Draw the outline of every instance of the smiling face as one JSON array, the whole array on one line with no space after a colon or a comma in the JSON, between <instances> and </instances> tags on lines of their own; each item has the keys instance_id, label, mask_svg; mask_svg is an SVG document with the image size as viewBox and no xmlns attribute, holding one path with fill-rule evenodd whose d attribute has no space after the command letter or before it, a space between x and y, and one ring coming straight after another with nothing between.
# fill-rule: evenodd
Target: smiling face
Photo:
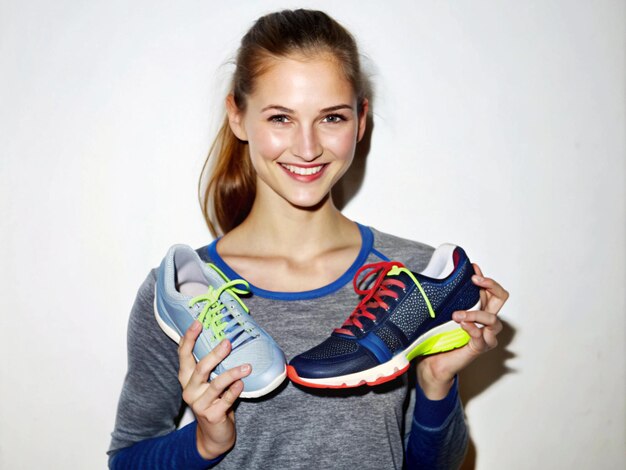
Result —
<instances>
[{"instance_id":1,"label":"smiling face","mask_svg":"<svg viewBox=\"0 0 626 470\"><path fill-rule=\"evenodd\" d=\"M363 135L367 110L367 100L362 104L360 115L357 106L357 98L352 86L332 59L321 56L313 59L295 58L267 59L272 61L266 71L256 79L253 93L246 97L245 111L238 110L231 95L227 101L227 108L232 130L238 138L248 142L250 158L257 175L257 198L277 204L285 201L293 206L307 208L316 206L328 196L332 187L348 169L353 159L356 145Z\"/></svg>"}]
</instances>

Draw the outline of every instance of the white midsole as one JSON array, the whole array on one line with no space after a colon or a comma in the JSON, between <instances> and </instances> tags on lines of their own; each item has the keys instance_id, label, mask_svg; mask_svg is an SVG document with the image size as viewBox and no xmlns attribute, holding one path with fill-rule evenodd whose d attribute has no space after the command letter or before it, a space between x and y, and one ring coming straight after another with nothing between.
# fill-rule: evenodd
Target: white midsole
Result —
<instances>
[{"instance_id":1,"label":"white midsole","mask_svg":"<svg viewBox=\"0 0 626 470\"><path fill-rule=\"evenodd\" d=\"M284 371L279 375L269 384L261 389L247 392L245 390L241 392L240 397L243 398L257 398L265 395L269 393L278 387L285 379L287 375L286 363L285 366Z\"/></svg>"},{"instance_id":2,"label":"white midsole","mask_svg":"<svg viewBox=\"0 0 626 470\"><path fill-rule=\"evenodd\" d=\"M459 324L454 321L450 321L434 328L421 336L402 352L398 354L387 362L361 372L353 373L335 377L318 379L299 377L299 380L313 385L326 386L338 386L342 385L351 386L357 385L366 382L371 383L383 377L387 377L398 371L404 369L409 363L407 357L408 353L425 341L436 335L460 328ZM480 300L478 303L468 310L476 310L480 309Z\"/></svg>"}]
</instances>

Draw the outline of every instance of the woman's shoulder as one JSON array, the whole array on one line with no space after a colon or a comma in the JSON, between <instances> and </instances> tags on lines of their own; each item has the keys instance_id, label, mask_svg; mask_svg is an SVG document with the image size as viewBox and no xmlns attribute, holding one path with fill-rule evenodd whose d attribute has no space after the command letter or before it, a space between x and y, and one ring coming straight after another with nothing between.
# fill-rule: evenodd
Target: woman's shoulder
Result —
<instances>
[{"instance_id":1,"label":"woman's shoulder","mask_svg":"<svg viewBox=\"0 0 626 470\"><path fill-rule=\"evenodd\" d=\"M433 247L424 243L404 238L380 231L372 227L369 227L373 235L373 244L372 251L381 258L393 261L399 261L416 273L425 269L434 251Z\"/></svg>"}]
</instances>

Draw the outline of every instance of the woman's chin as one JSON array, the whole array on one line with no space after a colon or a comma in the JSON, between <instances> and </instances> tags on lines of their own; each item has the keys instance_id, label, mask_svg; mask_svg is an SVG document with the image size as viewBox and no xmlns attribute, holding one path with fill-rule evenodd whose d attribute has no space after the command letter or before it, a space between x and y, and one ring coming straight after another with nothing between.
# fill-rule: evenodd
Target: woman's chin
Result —
<instances>
[{"instance_id":1,"label":"woman's chin","mask_svg":"<svg viewBox=\"0 0 626 470\"><path fill-rule=\"evenodd\" d=\"M318 210L330 202L330 195L331 194L327 193L322 195L301 195L298 197L293 197L288 199L288 202L294 207L303 210L313 211Z\"/></svg>"}]
</instances>

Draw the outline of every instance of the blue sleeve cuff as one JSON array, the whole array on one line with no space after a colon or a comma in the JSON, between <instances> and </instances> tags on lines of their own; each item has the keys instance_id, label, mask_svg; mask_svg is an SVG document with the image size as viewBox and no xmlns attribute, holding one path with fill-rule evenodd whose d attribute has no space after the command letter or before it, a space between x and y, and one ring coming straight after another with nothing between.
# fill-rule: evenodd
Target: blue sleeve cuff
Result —
<instances>
[{"instance_id":1,"label":"blue sleeve cuff","mask_svg":"<svg viewBox=\"0 0 626 470\"><path fill-rule=\"evenodd\" d=\"M114 470L135 469L170 469L203 470L209 469L216 465L224 458L225 454L210 460L204 459L198 452L196 443L197 421L193 422L178 430L163 436L138 442L131 446L120 450L109 459L109 467Z\"/></svg>"},{"instance_id":2,"label":"blue sleeve cuff","mask_svg":"<svg viewBox=\"0 0 626 470\"><path fill-rule=\"evenodd\" d=\"M188 447L186 446L188 450L189 466L195 468L195 467L207 469L211 468L221 461L226 454L223 454L213 459L209 460L203 458L198 451L196 443L197 421L193 421L179 430L182 435L181 438L184 442L188 442Z\"/></svg>"},{"instance_id":3,"label":"blue sleeve cuff","mask_svg":"<svg viewBox=\"0 0 626 470\"><path fill-rule=\"evenodd\" d=\"M414 411L414 420L422 426L429 428L440 428L451 414L454 410L458 399L458 376L455 376L453 384L446 397L440 400L431 400L426 397L418 383L416 386L416 399Z\"/></svg>"}]
</instances>

